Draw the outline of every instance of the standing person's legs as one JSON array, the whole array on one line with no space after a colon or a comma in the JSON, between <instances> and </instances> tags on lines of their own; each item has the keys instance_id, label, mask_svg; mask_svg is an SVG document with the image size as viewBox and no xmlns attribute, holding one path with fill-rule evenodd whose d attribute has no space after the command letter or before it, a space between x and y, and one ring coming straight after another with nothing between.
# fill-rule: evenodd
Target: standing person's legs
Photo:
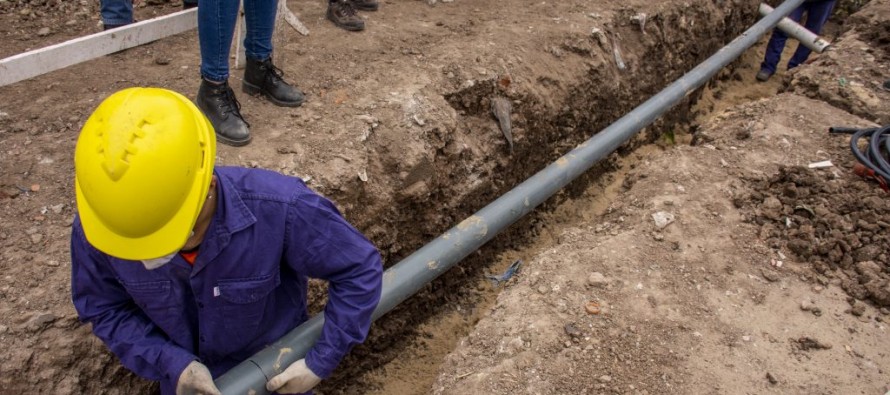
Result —
<instances>
[{"instance_id":1,"label":"standing person's legs","mask_svg":"<svg viewBox=\"0 0 890 395\"><path fill-rule=\"evenodd\" d=\"M819 2L805 3L807 6L807 20L804 27L816 34L820 34L823 27L829 18L837 1L821 1ZM799 44L797 49L788 64L788 69L792 69L806 61L812 50L801 44Z\"/></svg>"},{"instance_id":2,"label":"standing person's legs","mask_svg":"<svg viewBox=\"0 0 890 395\"><path fill-rule=\"evenodd\" d=\"M294 107L301 105L304 100L304 94L283 80L283 71L275 66L272 61L272 36L274 31L278 5L277 0L244 0L246 29L247 33L243 43L245 50L246 64L242 88L248 94L264 96L278 106Z\"/></svg>"},{"instance_id":3,"label":"standing person's legs","mask_svg":"<svg viewBox=\"0 0 890 395\"><path fill-rule=\"evenodd\" d=\"M100 13L103 24L104 30L108 30L132 23L133 23L133 8L131 0L100 0Z\"/></svg>"},{"instance_id":4,"label":"standing person's legs","mask_svg":"<svg viewBox=\"0 0 890 395\"><path fill-rule=\"evenodd\" d=\"M198 29L201 58L201 73L202 79L196 100L198 106L211 123L217 135L217 141L228 145L239 146L248 144L251 139L248 125L240 113L240 105L227 82L229 75L228 63L232 39L239 7L239 0L200 0L198 11Z\"/></svg>"},{"instance_id":5,"label":"standing person's legs","mask_svg":"<svg viewBox=\"0 0 890 395\"><path fill-rule=\"evenodd\" d=\"M785 46L788 36L777 27L773 32L766 49L764 60L761 65L761 69L757 76L757 80L765 81L776 72L778 63ZM788 17L796 22L799 22L804 12L804 6L800 6L793 11Z\"/></svg>"},{"instance_id":6,"label":"standing person's legs","mask_svg":"<svg viewBox=\"0 0 890 395\"><path fill-rule=\"evenodd\" d=\"M228 63L232 39L234 34L236 20L239 8L239 0L202 0L198 10L198 29L201 58L201 74L204 79L214 82L225 82L229 75Z\"/></svg>"},{"instance_id":7,"label":"standing person's legs","mask_svg":"<svg viewBox=\"0 0 890 395\"><path fill-rule=\"evenodd\" d=\"M244 5L246 28L246 36L243 43L247 59L262 60L266 60L272 55L272 36L274 31L278 0L245 0Z\"/></svg>"}]
</instances>

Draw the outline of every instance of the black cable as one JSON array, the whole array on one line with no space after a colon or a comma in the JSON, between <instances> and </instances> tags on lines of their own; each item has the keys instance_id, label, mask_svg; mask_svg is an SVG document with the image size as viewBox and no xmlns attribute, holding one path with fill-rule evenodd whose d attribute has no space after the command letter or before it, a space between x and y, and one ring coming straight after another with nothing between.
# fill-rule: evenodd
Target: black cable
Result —
<instances>
[{"instance_id":1,"label":"black cable","mask_svg":"<svg viewBox=\"0 0 890 395\"><path fill-rule=\"evenodd\" d=\"M890 125L877 128L860 129L847 127L833 127L829 128L829 133L836 134L851 134L850 147L853 154L859 163L867 169L866 171L858 170L854 169L858 175L877 179L881 186L886 189L890 180ZM860 148L859 141L864 138L868 139L865 148Z\"/></svg>"}]
</instances>

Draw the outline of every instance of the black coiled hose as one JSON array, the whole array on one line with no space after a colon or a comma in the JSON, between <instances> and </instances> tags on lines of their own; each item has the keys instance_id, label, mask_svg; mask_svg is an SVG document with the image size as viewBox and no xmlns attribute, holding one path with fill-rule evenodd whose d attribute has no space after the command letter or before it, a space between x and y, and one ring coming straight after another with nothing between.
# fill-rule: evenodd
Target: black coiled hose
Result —
<instances>
[{"instance_id":1,"label":"black coiled hose","mask_svg":"<svg viewBox=\"0 0 890 395\"><path fill-rule=\"evenodd\" d=\"M860 129L847 127L831 127L828 133L837 134L851 134L850 147L853 154L859 163L854 169L855 173L863 177L875 179L886 192L890 193L888 186L890 179L890 125L877 128ZM864 149L860 148L859 141L863 139L868 139Z\"/></svg>"}]
</instances>

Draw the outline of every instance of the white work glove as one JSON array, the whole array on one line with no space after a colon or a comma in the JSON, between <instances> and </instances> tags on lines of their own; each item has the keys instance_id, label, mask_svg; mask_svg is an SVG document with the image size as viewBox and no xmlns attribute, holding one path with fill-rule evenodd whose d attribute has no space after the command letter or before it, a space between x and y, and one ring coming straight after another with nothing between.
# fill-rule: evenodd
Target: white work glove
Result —
<instances>
[{"instance_id":1,"label":"white work glove","mask_svg":"<svg viewBox=\"0 0 890 395\"><path fill-rule=\"evenodd\" d=\"M269 380L266 385L266 389L271 392L277 392L283 394L297 394L307 392L316 386L322 380L306 366L305 359L300 359L289 366L285 371Z\"/></svg>"},{"instance_id":2,"label":"white work glove","mask_svg":"<svg viewBox=\"0 0 890 395\"><path fill-rule=\"evenodd\" d=\"M184 370L181 374L177 382L176 389L176 395L221 395L221 393L214 383L211 374L205 365L197 361L192 361Z\"/></svg>"}]
</instances>

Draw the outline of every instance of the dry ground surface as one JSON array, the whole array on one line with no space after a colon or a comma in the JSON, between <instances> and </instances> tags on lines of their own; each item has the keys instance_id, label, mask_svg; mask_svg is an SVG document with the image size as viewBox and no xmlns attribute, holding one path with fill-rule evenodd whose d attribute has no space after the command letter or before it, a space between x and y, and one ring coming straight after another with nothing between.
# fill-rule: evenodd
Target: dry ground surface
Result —
<instances>
[{"instance_id":1,"label":"dry ground surface","mask_svg":"<svg viewBox=\"0 0 890 395\"><path fill-rule=\"evenodd\" d=\"M791 73L782 73L765 85L752 82L759 54L753 52L579 182L419 295L373 326L371 336L321 388L321 393L764 393L883 393L888 361L886 337L888 208L885 194L849 173L852 162L843 137L825 135L827 126L888 123L890 95L878 86L890 76L888 42L890 0L875 0L839 27L836 50ZM276 62L307 92L309 101L299 109L283 109L239 93L255 141L245 148L220 147L218 164L268 168L303 177L312 187L335 200L346 216L375 242L391 265L628 111L718 49L755 20L756 1L536 1L472 2L384 1L381 11L367 14L368 31L349 35L324 22L324 1L289 1L311 32L307 38L285 29L276 36ZM71 156L79 127L98 102L116 90L132 86L163 86L193 96L199 82L197 39L194 31L0 89L0 393L150 393L154 387L126 372L77 319L70 302L68 235L74 212ZM94 2L0 0L0 56L7 56L99 30ZM488 108L496 96L512 103L513 148L511 152ZM526 262L516 279L495 290L483 278L519 258ZM179 4L162 3L136 8L139 19L176 11ZM651 216L659 211L672 214L675 222L656 230ZM797 167L830 158L836 167L815 171ZM666 144L660 135L674 130L678 144ZM229 80L237 88L239 71Z\"/></svg>"}]
</instances>

